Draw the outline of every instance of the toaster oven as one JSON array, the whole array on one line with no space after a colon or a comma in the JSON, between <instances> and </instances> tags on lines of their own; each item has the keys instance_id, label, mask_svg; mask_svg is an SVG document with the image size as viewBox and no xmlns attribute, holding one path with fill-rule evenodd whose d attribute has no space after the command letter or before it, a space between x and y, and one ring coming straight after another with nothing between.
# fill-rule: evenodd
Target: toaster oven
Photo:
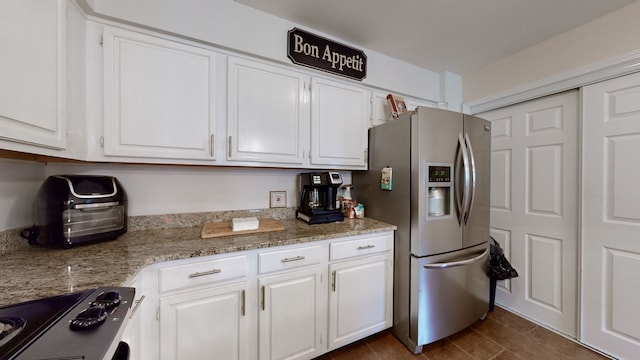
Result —
<instances>
[{"instance_id":1,"label":"toaster oven","mask_svg":"<svg viewBox=\"0 0 640 360\"><path fill-rule=\"evenodd\" d=\"M124 189L115 177L94 175L55 175L47 178L40 188L34 202L34 210L35 224L28 232L29 243L33 245L37 244L53 247L63 247L68 248L76 245L114 239L127 232L127 197Z\"/></svg>"}]
</instances>

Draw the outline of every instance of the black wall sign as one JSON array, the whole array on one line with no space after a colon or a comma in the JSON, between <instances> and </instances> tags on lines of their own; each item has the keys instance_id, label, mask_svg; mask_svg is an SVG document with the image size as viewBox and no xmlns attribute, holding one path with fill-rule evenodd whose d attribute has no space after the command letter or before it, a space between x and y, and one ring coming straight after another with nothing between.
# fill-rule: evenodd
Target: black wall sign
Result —
<instances>
[{"instance_id":1,"label":"black wall sign","mask_svg":"<svg viewBox=\"0 0 640 360\"><path fill-rule=\"evenodd\" d=\"M357 80L363 80L366 76L366 56L364 52L296 28L294 28L288 31L288 56L294 64L301 65L328 72Z\"/></svg>"}]
</instances>

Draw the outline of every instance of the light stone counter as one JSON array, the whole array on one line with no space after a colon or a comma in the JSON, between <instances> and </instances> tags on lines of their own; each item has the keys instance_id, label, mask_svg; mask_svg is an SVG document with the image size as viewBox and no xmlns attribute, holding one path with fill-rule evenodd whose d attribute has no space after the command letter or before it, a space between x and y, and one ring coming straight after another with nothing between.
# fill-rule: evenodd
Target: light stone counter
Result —
<instances>
[{"instance_id":1,"label":"light stone counter","mask_svg":"<svg viewBox=\"0 0 640 360\"><path fill-rule=\"evenodd\" d=\"M138 273L143 267L158 262L202 256L316 241L341 237L395 230L395 226L374 220L366 219L346 219L342 222L324 224L310 225L294 219L281 219L286 230L267 233L247 235L238 235L207 239L200 239L201 225L162 229L145 229L130 231L115 240L75 247L71 249L51 249L29 246L20 246L6 254L0 256L0 266L2 270L2 280L0 284L0 306L45 297L94 288L100 286L121 286ZM137 228L144 227L133 224Z\"/></svg>"}]
</instances>

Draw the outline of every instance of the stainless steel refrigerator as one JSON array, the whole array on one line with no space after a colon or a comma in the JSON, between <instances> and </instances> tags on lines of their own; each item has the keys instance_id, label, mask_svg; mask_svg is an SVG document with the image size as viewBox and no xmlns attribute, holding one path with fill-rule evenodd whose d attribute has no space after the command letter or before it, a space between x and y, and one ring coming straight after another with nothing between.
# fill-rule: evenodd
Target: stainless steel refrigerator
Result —
<instances>
[{"instance_id":1,"label":"stainless steel refrigerator","mask_svg":"<svg viewBox=\"0 0 640 360\"><path fill-rule=\"evenodd\" d=\"M424 345L446 337L465 328L486 315L489 303L489 280L488 275L490 200L490 122L476 117L441 109L419 107L413 112L408 112L389 122L369 129L369 171L355 171L352 175L356 200L364 204L366 216L396 225L394 265L394 323L392 331L412 352L419 353Z\"/></svg>"}]
</instances>

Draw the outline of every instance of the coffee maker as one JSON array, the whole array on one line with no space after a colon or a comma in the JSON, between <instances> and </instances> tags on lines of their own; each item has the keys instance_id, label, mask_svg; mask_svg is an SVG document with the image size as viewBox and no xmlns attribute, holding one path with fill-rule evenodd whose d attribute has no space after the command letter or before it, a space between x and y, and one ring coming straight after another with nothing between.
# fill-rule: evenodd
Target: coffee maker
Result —
<instances>
[{"instance_id":1,"label":"coffee maker","mask_svg":"<svg viewBox=\"0 0 640 360\"><path fill-rule=\"evenodd\" d=\"M338 206L336 199L338 189L342 182L341 174L337 172L314 172L312 173L301 173L299 177L300 201L299 207L295 214L297 218L311 224L315 224L340 221L343 221L344 216Z\"/></svg>"}]
</instances>

